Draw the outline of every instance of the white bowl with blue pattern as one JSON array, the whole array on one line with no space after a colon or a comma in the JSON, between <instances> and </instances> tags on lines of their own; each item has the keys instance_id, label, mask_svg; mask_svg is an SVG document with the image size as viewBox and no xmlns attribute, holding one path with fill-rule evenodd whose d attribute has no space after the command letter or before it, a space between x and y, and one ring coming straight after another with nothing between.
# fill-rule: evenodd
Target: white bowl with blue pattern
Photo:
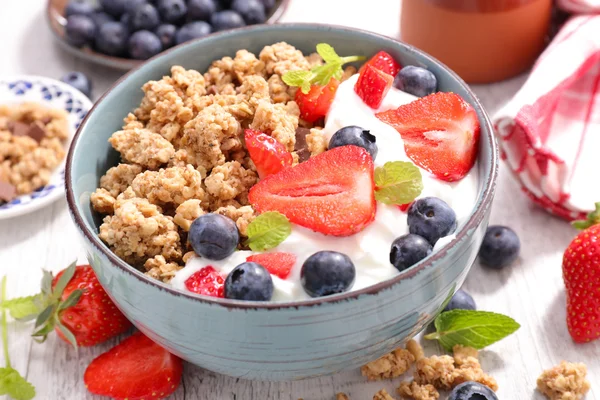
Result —
<instances>
[{"instance_id":1,"label":"white bowl with blue pattern","mask_svg":"<svg viewBox=\"0 0 600 400\"><path fill-rule=\"evenodd\" d=\"M16 105L27 102L34 102L49 108L62 109L68 112L69 136L64 145L65 151L68 150L71 140L79 126L92 106L92 102L83 94L76 89L62 82L53 79L36 76L20 75L8 77L0 77L0 105ZM64 180L65 170L65 164L64 160L54 171L48 184L29 194L19 196L10 202L0 205L0 220L23 215L39 209L50 204L59 198L64 196L65 190Z\"/></svg>"}]
</instances>

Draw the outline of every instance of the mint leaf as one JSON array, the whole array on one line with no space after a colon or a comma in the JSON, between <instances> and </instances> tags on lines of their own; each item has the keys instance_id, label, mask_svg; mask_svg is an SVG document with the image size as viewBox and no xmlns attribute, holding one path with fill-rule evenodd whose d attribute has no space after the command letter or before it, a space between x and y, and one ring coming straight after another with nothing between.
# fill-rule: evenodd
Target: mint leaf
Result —
<instances>
[{"instance_id":1,"label":"mint leaf","mask_svg":"<svg viewBox=\"0 0 600 400\"><path fill-rule=\"evenodd\" d=\"M383 203L398 205L406 204L411 202L420 195L423 189L422 178L419 168L409 162L399 161L385 163L383 167L375 168L374 177L376 187L375 194L375 199Z\"/></svg>"},{"instance_id":2,"label":"mint leaf","mask_svg":"<svg viewBox=\"0 0 600 400\"><path fill-rule=\"evenodd\" d=\"M0 368L0 395L7 395L16 400L29 400L34 398L35 394L35 388L20 375L17 371L9 367L7 368Z\"/></svg>"},{"instance_id":3,"label":"mint leaf","mask_svg":"<svg viewBox=\"0 0 600 400\"><path fill-rule=\"evenodd\" d=\"M435 323L436 332L425 336L425 338L430 340L437 339L440 343L447 351L451 351L454 346L458 344L479 349L486 347L498 341L515 332L520 326L516 321L509 317L504 315L491 312L455 309L447 312L442 313L436 318Z\"/></svg>"},{"instance_id":4,"label":"mint leaf","mask_svg":"<svg viewBox=\"0 0 600 400\"><path fill-rule=\"evenodd\" d=\"M41 295L39 295L24 297L10 299L5 301L0 304L0 308L3 308L9 311L11 316L15 319L23 321L34 319L39 314L41 306Z\"/></svg>"},{"instance_id":5,"label":"mint leaf","mask_svg":"<svg viewBox=\"0 0 600 400\"><path fill-rule=\"evenodd\" d=\"M287 218L282 214L278 212L267 212L258 216L248 225L247 230L248 238L244 244L248 246L254 251L264 251L274 248L284 241L291 233L291 224Z\"/></svg>"},{"instance_id":6,"label":"mint leaf","mask_svg":"<svg viewBox=\"0 0 600 400\"><path fill-rule=\"evenodd\" d=\"M330 45L325 43L319 43L316 47L319 54L325 61L324 65L314 67L309 71L290 71L282 76L282 80L289 86L300 87L302 93L306 94L309 92L312 85L326 86L332 78L341 79L343 72L343 64L362 60L366 57L360 56L356 56L340 57Z\"/></svg>"},{"instance_id":7,"label":"mint leaf","mask_svg":"<svg viewBox=\"0 0 600 400\"><path fill-rule=\"evenodd\" d=\"M316 45L317 53L321 56L326 63L341 63L342 61L339 55L337 54L332 46L326 43L320 43Z\"/></svg>"}]
</instances>

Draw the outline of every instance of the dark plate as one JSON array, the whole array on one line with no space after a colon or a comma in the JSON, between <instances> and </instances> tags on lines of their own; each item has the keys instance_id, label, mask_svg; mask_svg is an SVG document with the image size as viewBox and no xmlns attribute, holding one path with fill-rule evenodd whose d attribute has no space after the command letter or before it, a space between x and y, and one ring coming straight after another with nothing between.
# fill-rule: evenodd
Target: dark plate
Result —
<instances>
[{"instance_id":1,"label":"dark plate","mask_svg":"<svg viewBox=\"0 0 600 400\"><path fill-rule=\"evenodd\" d=\"M94 63L121 70L129 70L136 67L144 61L105 55L88 48L79 48L69 45L65 39L64 26L66 22L64 15L64 9L70 0L48 0L47 4L46 15L51 31L62 47L72 54L76 56ZM289 5L290 0L276 0L276 4L267 19L267 24L271 24L277 22L281 17Z\"/></svg>"}]
</instances>

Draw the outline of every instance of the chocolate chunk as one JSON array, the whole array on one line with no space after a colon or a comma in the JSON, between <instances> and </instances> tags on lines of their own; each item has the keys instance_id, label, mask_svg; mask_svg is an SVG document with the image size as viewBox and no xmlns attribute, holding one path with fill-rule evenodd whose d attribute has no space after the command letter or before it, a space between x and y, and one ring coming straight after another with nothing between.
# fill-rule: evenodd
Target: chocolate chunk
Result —
<instances>
[{"instance_id":1,"label":"chocolate chunk","mask_svg":"<svg viewBox=\"0 0 600 400\"><path fill-rule=\"evenodd\" d=\"M301 127L296 128L296 137L295 150L297 154L300 163L306 161L310 156L310 152L308 149L306 139L306 135L310 133L310 129Z\"/></svg>"},{"instance_id":2,"label":"chocolate chunk","mask_svg":"<svg viewBox=\"0 0 600 400\"><path fill-rule=\"evenodd\" d=\"M12 200L16 197L16 187L13 185L7 182L0 181L0 204L4 202L8 202Z\"/></svg>"},{"instance_id":3,"label":"chocolate chunk","mask_svg":"<svg viewBox=\"0 0 600 400\"><path fill-rule=\"evenodd\" d=\"M45 129L41 122L38 121L31 124L29 130L28 135L39 143L47 134Z\"/></svg>"},{"instance_id":4,"label":"chocolate chunk","mask_svg":"<svg viewBox=\"0 0 600 400\"><path fill-rule=\"evenodd\" d=\"M10 121L7 125L8 130L15 136L27 136L30 129L30 125L19 121Z\"/></svg>"}]
</instances>

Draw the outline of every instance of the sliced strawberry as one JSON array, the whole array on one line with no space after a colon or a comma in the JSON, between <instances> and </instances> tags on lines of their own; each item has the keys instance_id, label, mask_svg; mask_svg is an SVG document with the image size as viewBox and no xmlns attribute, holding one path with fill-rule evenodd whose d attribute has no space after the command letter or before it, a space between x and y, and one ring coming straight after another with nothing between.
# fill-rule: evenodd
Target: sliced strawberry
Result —
<instances>
[{"instance_id":1,"label":"sliced strawberry","mask_svg":"<svg viewBox=\"0 0 600 400\"><path fill-rule=\"evenodd\" d=\"M404 204L398 205L398 207L402 212L406 212L412 203L408 203Z\"/></svg>"},{"instance_id":2,"label":"sliced strawberry","mask_svg":"<svg viewBox=\"0 0 600 400\"><path fill-rule=\"evenodd\" d=\"M275 252L269 253L256 254L248 257L246 261L258 263L264 267L272 274L277 276L282 279L287 279L292 269L296 262L296 255L291 253L279 252Z\"/></svg>"},{"instance_id":3,"label":"sliced strawberry","mask_svg":"<svg viewBox=\"0 0 600 400\"><path fill-rule=\"evenodd\" d=\"M140 332L136 332L116 346L93 360L87 368L84 374L84 382L88 390L92 393L120 400L151 400L164 399L173 393L180 383L183 367L181 359L171 354L148 338Z\"/></svg>"},{"instance_id":4,"label":"sliced strawberry","mask_svg":"<svg viewBox=\"0 0 600 400\"><path fill-rule=\"evenodd\" d=\"M284 146L274 138L268 135L252 129L245 129L245 141L249 154L257 169L258 174L261 179L269 175L277 173L283 169L292 165L293 161L291 153L286 150Z\"/></svg>"},{"instance_id":5,"label":"sliced strawberry","mask_svg":"<svg viewBox=\"0 0 600 400\"><path fill-rule=\"evenodd\" d=\"M347 236L359 232L374 220L376 208L374 195L373 160L365 149L355 146L341 146L325 152L291 168L286 169L261 181L250 189L249 200L258 212L277 211L287 216L291 222L324 234L338 236Z\"/></svg>"},{"instance_id":6,"label":"sliced strawberry","mask_svg":"<svg viewBox=\"0 0 600 400\"><path fill-rule=\"evenodd\" d=\"M462 179L469 171L475 163L480 133L480 125L475 110L458 95L451 93L439 92L419 99L395 109L375 114L378 118L392 126L401 134L407 155L414 163L433 174L441 180L450 181L456 181Z\"/></svg>"},{"instance_id":7,"label":"sliced strawberry","mask_svg":"<svg viewBox=\"0 0 600 400\"><path fill-rule=\"evenodd\" d=\"M383 100L393 84L394 77L376 68L371 65L367 64L363 68L355 85L354 89L355 91L365 104L374 109L379 108Z\"/></svg>"},{"instance_id":8,"label":"sliced strawberry","mask_svg":"<svg viewBox=\"0 0 600 400\"><path fill-rule=\"evenodd\" d=\"M224 298L224 278L211 266L206 266L193 274L184 282L187 289L195 293L215 297Z\"/></svg>"},{"instance_id":9,"label":"sliced strawberry","mask_svg":"<svg viewBox=\"0 0 600 400\"><path fill-rule=\"evenodd\" d=\"M361 67L360 72L366 65L370 65L377 69L390 75L394 77L397 75L401 68L401 65L388 53L384 51L380 51L376 54Z\"/></svg>"},{"instance_id":10,"label":"sliced strawberry","mask_svg":"<svg viewBox=\"0 0 600 400\"><path fill-rule=\"evenodd\" d=\"M302 93L300 89L296 91L295 100L299 107L300 111L300 115L302 119L308 122L314 122L319 119L325 117L332 103L339 84L338 80L332 78L326 86L313 85L307 94Z\"/></svg>"}]
</instances>

